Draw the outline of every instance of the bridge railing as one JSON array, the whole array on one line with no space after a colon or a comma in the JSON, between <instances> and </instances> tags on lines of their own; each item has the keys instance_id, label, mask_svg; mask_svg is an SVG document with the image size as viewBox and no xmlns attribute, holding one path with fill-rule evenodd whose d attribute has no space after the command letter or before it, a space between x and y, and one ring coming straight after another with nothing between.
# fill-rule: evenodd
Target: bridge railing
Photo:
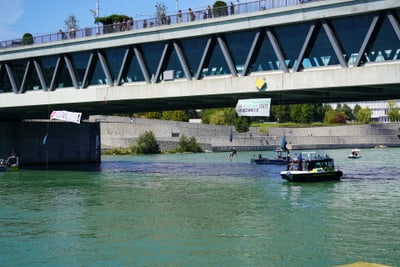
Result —
<instances>
[{"instance_id":1,"label":"bridge railing","mask_svg":"<svg viewBox=\"0 0 400 267\"><path fill-rule=\"evenodd\" d=\"M98 35L135 30L154 27L161 27L175 24L188 23L227 16L233 16L241 14L282 7L296 5L311 1L312 0L260 0L251 2L239 4L234 4L230 2L227 7L206 9L197 10L189 10L186 12L178 12L178 14L161 14L157 17L150 18L136 21L133 20L129 21L116 22L111 25L100 25L93 27L89 27L78 29L70 29L67 33L60 30L57 32L49 34L18 39L4 41L0 41L0 48L10 48L31 45L49 43L59 41L83 38Z\"/></svg>"}]
</instances>

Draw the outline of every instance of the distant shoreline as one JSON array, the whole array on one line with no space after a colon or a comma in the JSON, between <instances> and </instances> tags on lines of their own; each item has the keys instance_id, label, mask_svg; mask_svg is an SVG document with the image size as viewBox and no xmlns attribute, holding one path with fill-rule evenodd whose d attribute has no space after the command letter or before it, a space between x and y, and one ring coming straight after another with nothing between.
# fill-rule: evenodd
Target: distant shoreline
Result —
<instances>
[{"instance_id":1,"label":"distant shoreline","mask_svg":"<svg viewBox=\"0 0 400 267\"><path fill-rule=\"evenodd\" d=\"M393 123L358 125L347 125L319 127L287 128L283 127L250 127L249 132L239 133L231 126L222 126L183 122L146 119L133 119L125 117L97 116L90 119L100 121L101 135L101 149L120 148L127 148L135 144L139 135L146 131L153 131L162 152L170 150L177 146L180 137L184 135L188 137L195 137L197 142L201 145L204 151L221 152L229 151L233 145L239 151L259 151L272 150L279 146L281 137L285 135L290 148L295 150L314 149L361 148L388 147L400 147L400 123ZM232 142L230 142L230 134L232 130Z\"/></svg>"}]
</instances>

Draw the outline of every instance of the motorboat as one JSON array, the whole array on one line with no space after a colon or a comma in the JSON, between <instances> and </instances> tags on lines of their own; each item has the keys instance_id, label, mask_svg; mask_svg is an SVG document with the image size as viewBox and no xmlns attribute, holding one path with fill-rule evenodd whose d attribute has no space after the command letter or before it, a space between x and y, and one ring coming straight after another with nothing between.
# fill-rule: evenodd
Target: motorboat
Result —
<instances>
[{"instance_id":1,"label":"motorboat","mask_svg":"<svg viewBox=\"0 0 400 267\"><path fill-rule=\"evenodd\" d=\"M251 163L256 164L269 164L280 165L284 165L288 164L289 158L289 151L287 147L287 143L284 135L281 139L280 147L277 147L274 152L276 157L272 158L264 158L261 153L251 159Z\"/></svg>"},{"instance_id":2,"label":"motorboat","mask_svg":"<svg viewBox=\"0 0 400 267\"><path fill-rule=\"evenodd\" d=\"M290 161L287 167L287 170L281 171L280 174L282 178L291 182L312 182L335 181L339 181L343 175L342 171L335 167L334 162L332 158L325 154L320 154L316 152L301 152L297 158Z\"/></svg>"},{"instance_id":3,"label":"motorboat","mask_svg":"<svg viewBox=\"0 0 400 267\"><path fill-rule=\"evenodd\" d=\"M5 159L0 159L0 171L15 171L19 170L19 158L15 155L14 154Z\"/></svg>"},{"instance_id":4,"label":"motorboat","mask_svg":"<svg viewBox=\"0 0 400 267\"><path fill-rule=\"evenodd\" d=\"M251 160L251 163L256 164L266 164L283 165L287 165L288 163L288 151L280 148L278 148L273 152L275 153L275 157L273 158L264 158L261 153L257 155L259 156L258 157L254 156L253 157Z\"/></svg>"},{"instance_id":5,"label":"motorboat","mask_svg":"<svg viewBox=\"0 0 400 267\"><path fill-rule=\"evenodd\" d=\"M349 154L348 158L357 159L362 157L361 154L361 153L360 149L352 149L351 154Z\"/></svg>"}]
</instances>

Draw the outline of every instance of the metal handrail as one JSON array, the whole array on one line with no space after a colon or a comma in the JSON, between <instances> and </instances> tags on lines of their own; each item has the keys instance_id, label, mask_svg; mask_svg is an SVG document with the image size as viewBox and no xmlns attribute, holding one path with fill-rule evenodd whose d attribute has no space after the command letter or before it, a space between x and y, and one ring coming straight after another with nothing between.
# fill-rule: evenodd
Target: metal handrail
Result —
<instances>
[{"instance_id":1,"label":"metal handrail","mask_svg":"<svg viewBox=\"0 0 400 267\"><path fill-rule=\"evenodd\" d=\"M91 27L87 27L79 29L72 29L67 32L59 31L54 33L43 35L35 36L31 38L23 38L4 41L0 41L0 48L11 48L30 45L49 43L58 41L78 39L98 35L102 35L110 33L129 31L175 24L186 23L191 23L195 21L211 19L219 17L230 16L248 13L281 7L296 5L308 2L308 0L260 0L241 4L233 4L233 1L226 7L218 8L216 9L211 7L211 10L206 9L196 10L190 10L184 13L179 11L178 14L161 14L157 17L150 18L137 21L131 21L117 22L111 25L107 25Z\"/></svg>"}]
</instances>

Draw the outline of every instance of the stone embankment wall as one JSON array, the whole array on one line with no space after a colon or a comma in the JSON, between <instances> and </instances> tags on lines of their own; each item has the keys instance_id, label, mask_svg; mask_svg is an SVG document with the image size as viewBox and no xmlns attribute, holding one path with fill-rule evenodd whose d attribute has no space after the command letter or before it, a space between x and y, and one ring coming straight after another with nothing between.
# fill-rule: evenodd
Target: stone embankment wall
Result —
<instances>
[{"instance_id":1,"label":"stone embankment wall","mask_svg":"<svg viewBox=\"0 0 400 267\"><path fill-rule=\"evenodd\" d=\"M198 143L202 145L203 150L216 151L228 151L233 145L238 151L253 150L260 150L273 149L280 144L281 137L285 134L288 146L294 149L317 149L340 148L348 148L357 147L362 148L379 146L400 147L400 123L394 123L348 126L322 127L298 128L260 127L261 128L251 127L249 132L243 133L239 133L235 131L234 127L226 126L206 125L202 124L157 120L142 119L122 117L96 116L90 118L95 121L101 121L101 141L102 149L134 146L140 134L146 131L153 131L162 151L168 150L176 147L181 136L191 137L195 137ZM232 142L230 142L230 136L232 130Z\"/></svg>"}]
</instances>

